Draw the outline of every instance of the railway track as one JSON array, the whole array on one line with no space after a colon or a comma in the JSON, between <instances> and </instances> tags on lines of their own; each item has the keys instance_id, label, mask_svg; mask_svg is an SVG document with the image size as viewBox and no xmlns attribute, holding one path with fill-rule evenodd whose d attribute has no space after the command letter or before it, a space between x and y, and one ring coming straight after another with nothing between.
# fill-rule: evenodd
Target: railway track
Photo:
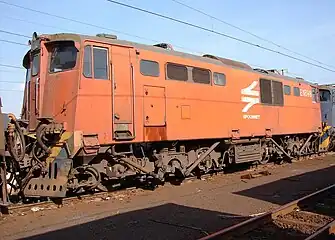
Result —
<instances>
[{"instance_id":1,"label":"railway track","mask_svg":"<svg viewBox=\"0 0 335 240\"><path fill-rule=\"evenodd\" d=\"M247 220L216 232L198 240L238 239L236 240L253 239L257 240L264 239L278 240L281 239L289 240L293 239L316 240L335 239L335 184L315 192L285 205L279 208L256 217Z\"/></svg>"}]
</instances>

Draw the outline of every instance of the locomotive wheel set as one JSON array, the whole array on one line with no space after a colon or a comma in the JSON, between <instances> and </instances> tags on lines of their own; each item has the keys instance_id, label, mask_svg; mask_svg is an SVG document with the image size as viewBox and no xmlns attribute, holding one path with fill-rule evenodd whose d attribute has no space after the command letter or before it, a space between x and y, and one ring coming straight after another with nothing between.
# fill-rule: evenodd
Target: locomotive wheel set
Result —
<instances>
[{"instance_id":1,"label":"locomotive wheel set","mask_svg":"<svg viewBox=\"0 0 335 240\"><path fill-rule=\"evenodd\" d=\"M31 197L64 198L70 193L107 191L109 181L138 180L155 184L162 183L171 176L180 179L223 170L235 164L244 163L266 164L270 161L290 161L295 158L332 151L333 141L331 112L332 107L330 86L321 86L299 79L289 78L271 70L253 69L246 64L209 55L199 56L174 51L170 45L164 43L151 46L120 40L116 36L103 34L92 36L69 34L38 35L34 33L30 42L31 48L23 59L23 66L27 69L26 82L21 116L19 120L12 114L1 114L4 128L3 155L1 174L2 202L18 201Z\"/></svg>"}]
</instances>

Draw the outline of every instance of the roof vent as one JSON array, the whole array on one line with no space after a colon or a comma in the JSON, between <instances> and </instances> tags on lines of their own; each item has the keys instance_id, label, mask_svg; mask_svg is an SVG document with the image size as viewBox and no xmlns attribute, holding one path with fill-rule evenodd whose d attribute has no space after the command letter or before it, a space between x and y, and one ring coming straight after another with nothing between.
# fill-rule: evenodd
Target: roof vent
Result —
<instances>
[{"instance_id":1,"label":"roof vent","mask_svg":"<svg viewBox=\"0 0 335 240\"><path fill-rule=\"evenodd\" d=\"M98 34L95 36L100 37L112 39L117 39L117 36L112 34L108 34L100 33L102 34Z\"/></svg>"},{"instance_id":2,"label":"roof vent","mask_svg":"<svg viewBox=\"0 0 335 240\"><path fill-rule=\"evenodd\" d=\"M208 54L204 54L206 55L203 55L203 57L211 58L212 59L219 60L219 58L213 55Z\"/></svg>"},{"instance_id":3,"label":"roof vent","mask_svg":"<svg viewBox=\"0 0 335 240\"><path fill-rule=\"evenodd\" d=\"M169 50L173 50L173 49L172 45L171 45L167 43L158 43L160 44L156 44L152 46L163 48Z\"/></svg>"},{"instance_id":4,"label":"roof vent","mask_svg":"<svg viewBox=\"0 0 335 240\"><path fill-rule=\"evenodd\" d=\"M266 70L258 68L256 68L252 70L257 71L265 74L269 74L270 73Z\"/></svg>"}]
</instances>

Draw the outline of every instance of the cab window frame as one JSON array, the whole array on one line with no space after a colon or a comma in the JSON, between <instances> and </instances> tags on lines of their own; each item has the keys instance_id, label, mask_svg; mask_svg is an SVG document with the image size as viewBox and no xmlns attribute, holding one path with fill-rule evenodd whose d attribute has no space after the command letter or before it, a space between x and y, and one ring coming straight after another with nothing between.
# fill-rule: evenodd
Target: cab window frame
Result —
<instances>
[{"instance_id":1,"label":"cab window frame","mask_svg":"<svg viewBox=\"0 0 335 240\"><path fill-rule=\"evenodd\" d=\"M191 80L190 76L191 78L188 66L186 65L174 62L166 62L165 67L165 80L171 81L184 82L188 82ZM183 79L170 78L169 75L168 70L169 66L173 66L185 68L186 70L186 78L185 80Z\"/></svg>"},{"instance_id":2,"label":"cab window frame","mask_svg":"<svg viewBox=\"0 0 335 240\"><path fill-rule=\"evenodd\" d=\"M260 91L260 103L264 105L271 106L283 107L285 106L285 102L284 95L285 97L284 90L284 85L282 81L275 80L267 78L262 77L259 79Z\"/></svg>"},{"instance_id":3,"label":"cab window frame","mask_svg":"<svg viewBox=\"0 0 335 240\"><path fill-rule=\"evenodd\" d=\"M212 77L212 81L214 86L225 87L227 84L227 78L226 74L222 72L218 72L214 71L212 75L213 75ZM217 76L224 76L224 83L222 84L217 84L219 83L215 81L216 77Z\"/></svg>"},{"instance_id":4,"label":"cab window frame","mask_svg":"<svg viewBox=\"0 0 335 240\"><path fill-rule=\"evenodd\" d=\"M153 60L145 59L144 58L140 60L140 71L141 75L149 77L160 77L160 66L159 62ZM150 70L154 69L151 67L153 66L157 67L157 73L156 71L153 75L153 71L143 71L144 69L145 64L150 64L145 66L147 67L151 64L154 64L150 66Z\"/></svg>"},{"instance_id":5,"label":"cab window frame","mask_svg":"<svg viewBox=\"0 0 335 240\"><path fill-rule=\"evenodd\" d=\"M78 50L78 47L76 45L76 41L70 40L55 40L57 41L48 42L45 44L48 52L48 68L47 66L48 72L49 74L53 74L62 73L70 71L75 70L80 62L80 58L81 54L80 47ZM54 46L64 45L62 46L66 45L74 47L76 50L75 64L74 65L72 68L68 68L64 70L60 71L51 71L51 60L53 53L53 49L56 47Z\"/></svg>"},{"instance_id":6,"label":"cab window frame","mask_svg":"<svg viewBox=\"0 0 335 240\"><path fill-rule=\"evenodd\" d=\"M190 82L196 84L208 85L212 85L212 71L210 69L199 67L193 66L189 66L190 70L189 70L191 75L191 79L189 79ZM194 76L197 76L197 74L202 74L204 73L205 72L208 77L208 81L207 82L197 81L200 79L195 80ZM194 75L194 71L197 71L199 72L195 74ZM200 73L201 71L202 73Z\"/></svg>"},{"instance_id":7,"label":"cab window frame","mask_svg":"<svg viewBox=\"0 0 335 240\"><path fill-rule=\"evenodd\" d=\"M92 43L88 43L84 45L82 53L83 54L81 62L82 66L82 70L81 71L83 76L88 79L94 80L109 81L110 79L111 71L109 67L109 62L110 58L109 49L107 46L101 46L95 45ZM95 70L94 51L95 49L102 50L106 51L106 78L96 78L95 73L96 75ZM85 48L86 50L89 46L90 52L90 69L91 73L89 74L92 76L86 76L85 73L84 69L85 65Z\"/></svg>"}]
</instances>

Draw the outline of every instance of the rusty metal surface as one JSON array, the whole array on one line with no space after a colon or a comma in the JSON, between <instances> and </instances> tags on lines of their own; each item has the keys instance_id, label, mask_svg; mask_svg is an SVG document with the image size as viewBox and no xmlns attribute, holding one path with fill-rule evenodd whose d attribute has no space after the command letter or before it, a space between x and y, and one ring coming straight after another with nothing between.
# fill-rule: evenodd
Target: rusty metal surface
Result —
<instances>
[{"instance_id":1,"label":"rusty metal surface","mask_svg":"<svg viewBox=\"0 0 335 240\"><path fill-rule=\"evenodd\" d=\"M51 167L49 168L49 172L45 176L41 176L38 178L34 178L30 179L26 186L23 193L27 196L38 196L61 197L65 197L67 189L68 178L69 172L72 166L72 159L63 159L59 158L51 163Z\"/></svg>"}]
</instances>

